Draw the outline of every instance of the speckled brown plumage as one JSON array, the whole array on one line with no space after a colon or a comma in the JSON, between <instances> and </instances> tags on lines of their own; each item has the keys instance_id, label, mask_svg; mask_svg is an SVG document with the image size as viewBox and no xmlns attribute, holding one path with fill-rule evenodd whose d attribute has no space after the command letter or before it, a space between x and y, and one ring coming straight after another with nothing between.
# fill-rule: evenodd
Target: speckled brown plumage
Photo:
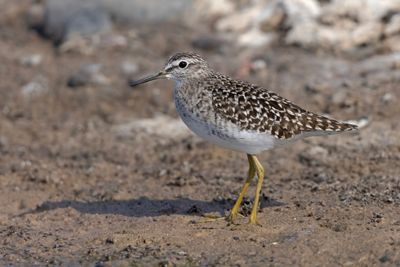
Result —
<instances>
[{"instance_id":1,"label":"speckled brown plumage","mask_svg":"<svg viewBox=\"0 0 400 267\"><path fill-rule=\"evenodd\" d=\"M276 94L261 87L242 81L235 80L220 74L213 74L209 79L215 82L208 84L207 89L212 91L212 105L215 111L224 118L246 130L251 130L268 133L281 139L288 139L293 137L302 133L323 131L328 132L335 132L350 131L358 128L354 125L341 122L307 111L284 98Z\"/></svg>"}]
</instances>

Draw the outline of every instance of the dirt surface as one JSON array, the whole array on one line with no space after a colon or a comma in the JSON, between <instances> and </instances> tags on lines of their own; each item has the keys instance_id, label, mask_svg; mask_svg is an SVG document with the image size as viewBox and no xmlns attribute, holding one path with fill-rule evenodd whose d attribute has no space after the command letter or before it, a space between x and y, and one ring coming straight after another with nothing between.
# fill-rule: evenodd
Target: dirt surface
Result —
<instances>
[{"instance_id":1,"label":"dirt surface","mask_svg":"<svg viewBox=\"0 0 400 267\"><path fill-rule=\"evenodd\" d=\"M194 136L179 122L172 100L172 82L158 81L133 91L126 86L127 76L121 72L120 63L127 59L139 65L138 76L158 70L170 54L176 51L195 50L191 45L195 37L206 32L168 26L140 29L115 29L118 33L127 36L128 46L121 48L97 47L95 54L61 53L48 41L26 27L22 20L1 20L0 42L0 265L19 266L81 266L318 266L400 266L400 256L400 97L399 75L384 71L361 72L361 62L287 47L277 47L268 51L255 50L251 53L228 47L223 52L199 50L217 70L267 87L308 109L344 120L367 118L369 124L354 134L306 139L284 148L264 153L259 157L266 169L267 178L265 182L259 216L260 226L248 225L245 217L239 218L237 225L229 225L223 220L205 222L203 215L225 215L233 204L243 183L247 168L246 155L220 149ZM94 84L73 88L66 86L69 77L84 63L100 63L109 84ZM22 88L33 80L45 84L46 91L27 95ZM43 55L43 62L37 66L27 66L19 62L21 58L36 53ZM252 187L241 211L246 217L251 207L254 187ZM254 61L267 63L261 68L251 67ZM154 121L166 127L154 127Z\"/></svg>"}]
</instances>

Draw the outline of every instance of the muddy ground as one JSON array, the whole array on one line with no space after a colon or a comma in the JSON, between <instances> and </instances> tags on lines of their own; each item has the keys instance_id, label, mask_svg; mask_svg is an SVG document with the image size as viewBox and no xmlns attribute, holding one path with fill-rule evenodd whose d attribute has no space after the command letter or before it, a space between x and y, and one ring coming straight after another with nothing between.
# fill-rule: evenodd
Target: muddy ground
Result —
<instances>
[{"instance_id":1,"label":"muddy ground","mask_svg":"<svg viewBox=\"0 0 400 267\"><path fill-rule=\"evenodd\" d=\"M158 70L172 52L193 50L192 41L200 34L188 29L165 25L161 27L114 30L127 37L128 45L122 48L97 47L93 55L59 52L50 42L31 30L20 20L1 20L0 38L0 265L19 266L174 266L339 266L400 266L400 90L398 73L381 70L361 71L364 61L346 56L335 56L280 45L269 50L242 51L226 45L223 51L198 50L217 70L267 87L308 109L344 120L364 118L369 123L357 133L337 136L312 138L260 155L267 174L259 216L261 226L247 225L247 217L239 218L237 225L228 225L223 219L205 223L204 215L225 215L233 204L244 181L247 165L245 155L218 148L189 133L179 121L172 100L172 82L158 81L133 91L126 86L127 76L122 73L120 63L128 59L140 67L135 77ZM72 88L67 85L68 78L84 63L100 63L109 81L104 84L89 84ZM37 66L28 66L19 59L35 53L43 54L43 62ZM38 80L46 85L43 91L30 94L23 90L25 84ZM241 211L246 216L250 210L254 187L252 187ZM163 127L153 127L156 119ZM253 61L263 64L252 67Z\"/></svg>"}]
</instances>

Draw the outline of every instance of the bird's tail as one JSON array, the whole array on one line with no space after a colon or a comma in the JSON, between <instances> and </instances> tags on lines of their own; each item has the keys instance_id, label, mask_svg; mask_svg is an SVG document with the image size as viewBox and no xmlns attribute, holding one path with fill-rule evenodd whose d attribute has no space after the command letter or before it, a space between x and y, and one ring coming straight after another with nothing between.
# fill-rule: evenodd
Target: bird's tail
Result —
<instances>
[{"instance_id":1,"label":"bird's tail","mask_svg":"<svg viewBox=\"0 0 400 267\"><path fill-rule=\"evenodd\" d=\"M324 132L327 134L331 134L345 132L349 132L358 130L358 126L355 124L350 123L346 122L343 122L313 113L309 113L304 118L305 122L304 123L306 126L306 131L319 131Z\"/></svg>"}]
</instances>

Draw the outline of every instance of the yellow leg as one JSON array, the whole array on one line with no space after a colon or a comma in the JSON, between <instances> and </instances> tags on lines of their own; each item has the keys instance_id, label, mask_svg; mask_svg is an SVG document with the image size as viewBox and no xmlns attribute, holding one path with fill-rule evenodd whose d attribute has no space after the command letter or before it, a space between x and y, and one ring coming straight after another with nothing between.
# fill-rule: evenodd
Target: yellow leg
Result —
<instances>
[{"instance_id":1,"label":"yellow leg","mask_svg":"<svg viewBox=\"0 0 400 267\"><path fill-rule=\"evenodd\" d=\"M247 155L249 164L248 176L238 198L233 207L228 217L227 216L227 221L233 223L236 218L238 214L239 209L245 195L250 185L251 181L254 177L256 172L256 167L251 155Z\"/></svg>"},{"instance_id":2,"label":"yellow leg","mask_svg":"<svg viewBox=\"0 0 400 267\"><path fill-rule=\"evenodd\" d=\"M256 193L253 205L249 223L254 224L259 224L257 220L257 212L259 204L260 193L261 193L264 177L265 172L263 167L256 157L257 156L252 155L249 157L251 157L254 163L256 170L258 178Z\"/></svg>"}]
</instances>

